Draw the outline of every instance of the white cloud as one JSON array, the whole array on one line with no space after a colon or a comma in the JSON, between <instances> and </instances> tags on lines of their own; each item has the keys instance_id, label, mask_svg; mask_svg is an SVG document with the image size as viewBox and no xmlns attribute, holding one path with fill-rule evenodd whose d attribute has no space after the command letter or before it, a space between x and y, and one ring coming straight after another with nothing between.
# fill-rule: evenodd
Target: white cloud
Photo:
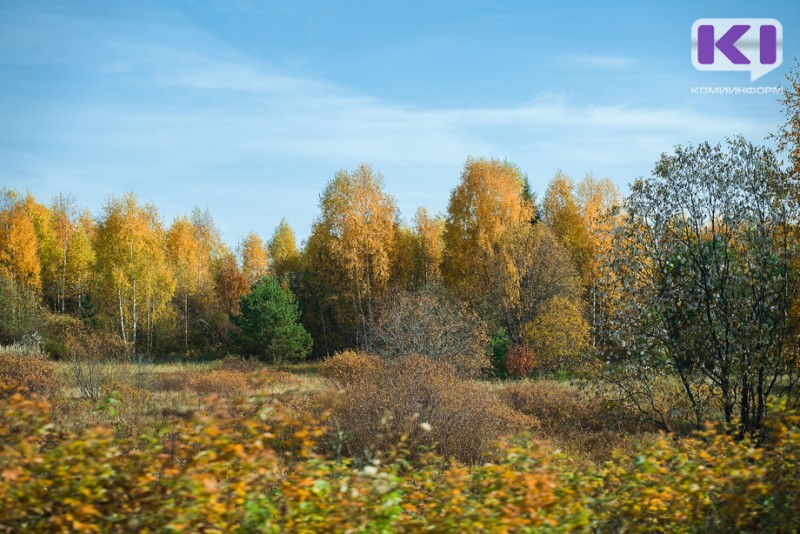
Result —
<instances>
[{"instance_id":1,"label":"white cloud","mask_svg":"<svg viewBox=\"0 0 800 534\"><path fill-rule=\"evenodd\" d=\"M578 173L592 171L610 175L621 185L649 170L661 151L668 151L673 144L704 139L715 140L737 133L756 138L763 135L763 121L703 110L701 103L679 106L579 103L557 95L543 95L521 104L474 108L421 107L384 99L327 82L281 72L234 49L194 27L151 26L146 38L137 37L139 28L118 23L113 34L105 34L104 53L91 65L102 81L114 81L127 90L122 94L105 94L97 101L66 101L47 118L49 127L40 134L48 146L59 147L42 154L19 154L3 165L19 170L33 189L59 181L98 189L97 183L107 184L110 193L141 187L170 199L153 198L159 206L188 197L224 216L246 218L248 209L276 218L270 226L301 202L310 206L297 217L303 236L315 208L313 201L325 180L338 169L368 160L384 171L406 214L413 212L412 201L441 209L465 159L468 155L506 157L527 171L538 188L559 168ZM625 57L584 55L567 58L571 61L601 68L627 68L634 63ZM222 210L212 202L223 202L226 190L247 196L236 209ZM103 21L79 20L74 27L98 38ZM247 223L228 224L232 235L241 235ZM70 18L58 19L61 34L69 33ZM275 207L262 207L265 190L273 197Z\"/></svg>"},{"instance_id":2,"label":"white cloud","mask_svg":"<svg viewBox=\"0 0 800 534\"><path fill-rule=\"evenodd\" d=\"M636 66L637 62L634 58L613 55L595 54L567 54L560 56L564 63L573 66L587 67L596 69L607 70L624 70Z\"/></svg>"}]
</instances>

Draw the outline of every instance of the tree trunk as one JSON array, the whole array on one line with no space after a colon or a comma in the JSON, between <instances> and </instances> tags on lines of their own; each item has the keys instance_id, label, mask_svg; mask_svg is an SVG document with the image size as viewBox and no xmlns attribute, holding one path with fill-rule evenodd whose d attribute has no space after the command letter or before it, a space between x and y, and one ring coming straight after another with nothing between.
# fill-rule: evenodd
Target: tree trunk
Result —
<instances>
[{"instance_id":1,"label":"tree trunk","mask_svg":"<svg viewBox=\"0 0 800 534\"><path fill-rule=\"evenodd\" d=\"M188 355L188 345L188 291L184 291L184 316L185 320L184 322L185 346L185 350Z\"/></svg>"},{"instance_id":2,"label":"tree trunk","mask_svg":"<svg viewBox=\"0 0 800 534\"><path fill-rule=\"evenodd\" d=\"M132 301L132 335L131 333L132 340L132 356L134 360L136 356L137 332L137 318L137 303L136 284L136 280L134 276L132 287L133 288Z\"/></svg>"}]
</instances>

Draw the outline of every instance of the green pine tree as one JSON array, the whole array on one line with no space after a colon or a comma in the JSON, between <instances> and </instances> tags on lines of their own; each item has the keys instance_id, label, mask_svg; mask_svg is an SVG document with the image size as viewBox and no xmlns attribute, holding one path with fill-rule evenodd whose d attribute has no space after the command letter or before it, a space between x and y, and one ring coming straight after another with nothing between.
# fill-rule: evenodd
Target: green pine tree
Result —
<instances>
[{"instance_id":1,"label":"green pine tree","mask_svg":"<svg viewBox=\"0 0 800 534\"><path fill-rule=\"evenodd\" d=\"M240 313L232 317L232 321L238 326L240 330L236 336L237 345L243 353L256 355L263 360L273 362L303 359L311 352L312 338L300 322L300 310L292 291L283 288L278 280L271 276L266 276L254 284L250 292L240 298Z\"/></svg>"}]
</instances>

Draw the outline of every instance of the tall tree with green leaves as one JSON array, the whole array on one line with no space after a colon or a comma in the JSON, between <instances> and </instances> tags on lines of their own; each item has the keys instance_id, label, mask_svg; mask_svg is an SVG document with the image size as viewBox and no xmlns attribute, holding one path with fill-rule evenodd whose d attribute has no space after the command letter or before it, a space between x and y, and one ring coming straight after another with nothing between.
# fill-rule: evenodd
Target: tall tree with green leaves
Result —
<instances>
[{"instance_id":1,"label":"tall tree with green leaves","mask_svg":"<svg viewBox=\"0 0 800 534\"><path fill-rule=\"evenodd\" d=\"M311 352L312 338L300 322L300 311L296 300L292 292L282 287L277 278L266 276L252 286L252 291L240 297L240 313L230 318L240 329L236 337L238 346L244 353L256 355L260 358L269 362L295 361L303 359Z\"/></svg>"},{"instance_id":2,"label":"tall tree with green leaves","mask_svg":"<svg viewBox=\"0 0 800 534\"><path fill-rule=\"evenodd\" d=\"M800 378L797 355L798 332L788 313L800 287L794 259L798 250L795 228L800 214L794 196L799 184L796 176L783 170L772 150L752 145L739 136L723 146L706 144L678 147L673 154L662 155L651 178L636 180L625 203L625 222L616 231L603 282L612 285L608 294L616 300L602 327L607 377L660 426L669 426L669 414L659 411L651 396L658 379L678 379L692 412L691 423L699 428L706 419L710 403L719 403L729 424L737 417L745 433L761 430L769 396L779 389L791 393Z\"/></svg>"}]
</instances>

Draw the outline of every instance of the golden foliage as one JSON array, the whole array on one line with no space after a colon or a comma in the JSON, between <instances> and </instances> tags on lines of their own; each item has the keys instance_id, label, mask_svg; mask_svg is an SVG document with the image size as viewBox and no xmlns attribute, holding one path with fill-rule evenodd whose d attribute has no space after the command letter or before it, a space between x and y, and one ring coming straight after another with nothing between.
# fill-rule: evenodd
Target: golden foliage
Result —
<instances>
[{"instance_id":1,"label":"golden foliage","mask_svg":"<svg viewBox=\"0 0 800 534\"><path fill-rule=\"evenodd\" d=\"M268 249L271 260L270 270L273 275L280 280L285 289L289 289L296 283L299 272L301 258L297 246L294 232L289 225L287 219L282 219L277 227L268 243Z\"/></svg>"},{"instance_id":2,"label":"golden foliage","mask_svg":"<svg viewBox=\"0 0 800 534\"><path fill-rule=\"evenodd\" d=\"M269 262L269 254L265 244L259 235L250 231L239 245L239 252L241 260L241 271L247 282L251 286L263 277L268 272Z\"/></svg>"},{"instance_id":3,"label":"golden foliage","mask_svg":"<svg viewBox=\"0 0 800 534\"><path fill-rule=\"evenodd\" d=\"M494 247L500 240L508 228L531 220L534 210L523 197L523 179L519 168L509 162L481 159L467 159L459 184L451 193L443 237L444 247L442 265L443 282L460 297L472 302L483 296L482 290L488 271L488 262L494 254Z\"/></svg>"},{"instance_id":4,"label":"golden foliage","mask_svg":"<svg viewBox=\"0 0 800 534\"><path fill-rule=\"evenodd\" d=\"M152 327L156 320L165 313L175 288L175 280L166 260L163 229L156 209L151 205L140 206L134 194L128 194L122 197L111 197L105 206L103 216L97 228L95 245L98 277L98 299L102 304L107 318L114 318L121 336L133 355L139 350L140 334L144 334L148 349L152 339Z\"/></svg>"},{"instance_id":5,"label":"golden foliage","mask_svg":"<svg viewBox=\"0 0 800 534\"><path fill-rule=\"evenodd\" d=\"M575 186L572 180L560 171L551 181L545 193L542 203L542 219L552 230L569 252L581 276L585 287L589 287L590 267L593 260L589 233L575 196Z\"/></svg>"},{"instance_id":6,"label":"golden foliage","mask_svg":"<svg viewBox=\"0 0 800 534\"><path fill-rule=\"evenodd\" d=\"M536 366L540 371L555 371L562 368L569 369L576 369L580 363L579 358L588 345L589 339L589 327L583 316L579 303L573 300L558 296L550 299L544 303L538 315L526 326L526 340L535 354Z\"/></svg>"},{"instance_id":7,"label":"golden foliage","mask_svg":"<svg viewBox=\"0 0 800 534\"><path fill-rule=\"evenodd\" d=\"M413 219L413 227L399 226L397 232L397 256L394 267L393 280L402 287L412 289L441 282L441 265L444 246L443 238L444 226L444 219L438 216L432 219L425 208L418 208Z\"/></svg>"},{"instance_id":8,"label":"golden foliage","mask_svg":"<svg viewBox=\"0 0 800 534\"><path fill-rule=\"evenodd\" d=\"M394 198L383 191L383 176L365 163L351 172L339 171L327 186L320 199L321 214L314 224L305 251L305 275L301 298L306 304L306 312L313 322L329 320L331 337L326 337L327 325L314 325L315 345L325 353L347 347L371 348L368 326L374 319L374 309L387 288L396 254L396 229L398 214Z\"/></svg>"},{"instance_id":9,"label":"golden foliage","mask_svg":"<svg viewBox=\"0 0 800 534\"><path fill-rule=\"evenodd\" d=\"M38 255L38 240L34 225L23 204L16 199L13 193L5 192L3 201L5 205L0 213L0 276L25 289L41 290L41 266Z\"/></svg>"}]
</instances>

